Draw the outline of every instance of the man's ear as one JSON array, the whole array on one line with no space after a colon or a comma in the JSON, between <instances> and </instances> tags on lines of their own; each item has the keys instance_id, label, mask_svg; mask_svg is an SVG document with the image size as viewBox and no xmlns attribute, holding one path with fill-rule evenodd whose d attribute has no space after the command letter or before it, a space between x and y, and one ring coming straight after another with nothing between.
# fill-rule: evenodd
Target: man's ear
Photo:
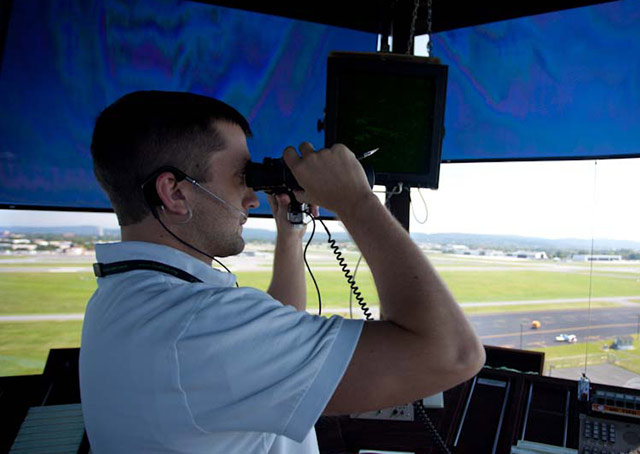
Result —
<instances>
[{"instance_id":1,"label":"man's ear","mask_svg":"<svg viewBox=\"0 0 640 454\"><path fill-rule=\"evenodd\" d=\"M161 202L165 212L169 214L182 215L187 215L189 211L189 206L184 193L181 188L182 186L173 173L169 171L165 171L158 175L155 182L156 191Z\"/></svg>"}]
</instances>

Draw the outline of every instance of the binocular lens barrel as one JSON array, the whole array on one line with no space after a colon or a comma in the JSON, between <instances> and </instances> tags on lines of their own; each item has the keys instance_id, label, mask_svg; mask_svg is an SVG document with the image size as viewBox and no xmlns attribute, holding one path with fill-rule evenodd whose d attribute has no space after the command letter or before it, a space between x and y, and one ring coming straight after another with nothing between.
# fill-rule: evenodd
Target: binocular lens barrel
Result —
<instances>
[{"instance_id":1,"label":"binocular lens barrel","mask_svg":"<svg viewBox=\"0 0 640 454\"><path fill-rule=\"evenodd\" d=\"M245 170L246 185L257 191L264 191L268 193L283 193L289 190L303 190L300 186L282 158L277 159L265 158L263 163L249 162Z\"/></svg>"},{"instance_id":2,"label":"binocular lens barrel","mask_svg":"<svg viewBox=\"0 0 640 454\"><path fill-rule=\"evenodd\" d=\"M257 191L263 191L270 194L289 193L294 190L303 190L282 158L276 159L266 157L262 163L253 162L249 162L245 170L245 177L247 186ZM370 165L361 163L366 174L370 187L375 184L375 174L374 169Z\"/></svg>"}]
</instances>

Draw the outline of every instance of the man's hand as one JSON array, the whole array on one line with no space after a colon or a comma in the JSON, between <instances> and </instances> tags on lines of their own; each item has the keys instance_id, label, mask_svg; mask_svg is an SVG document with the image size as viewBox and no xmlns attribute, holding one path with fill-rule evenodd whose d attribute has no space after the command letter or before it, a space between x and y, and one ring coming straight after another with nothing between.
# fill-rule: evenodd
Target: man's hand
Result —
<instances>
[{"instance_id":1,"label":"man's hand","mask_svg":"<svg viewBox=\"0 0 640 454\"><path fill-rule=\"evenodd\" d=\"M306 306L306 284L305 279L302 246L302 240L306 230L306 225L293 224L288 221L287 217L290 198L287 194L269 195L268 200L273 213L277 228L277 237L274 255L274 263L272 280L268 290L269 294L284 304L293 306L298 310L304 310ZM318 215L317 207L311 206L311 214Z\"/></svg>"},{"instance_id":2,"label":"man's hand","mask_svg":"<svg viewBox=\"0 0 640 454\"><path fill-rule=\"evenodd\" d=\"M272 211L276 224L278 236L284 236L302 239L306 231L306 226L303 224L293 224L289 222L287 217L290 198L288 194L279 194L275 195L268 195L268 201ZM311 212L314 216L318 216L318 206L310 205Z\"/></svg>"},{"instance_id":3,"label":"man's hand","mask_svg":"<svg viewBox=\"0 0 640 454\"><path fill-rule=\"evenodd\" d=\"M331 148L315 151L310 143L304 142L299 146L300 154L299 156L293 147L288 147L283 154L283 158L298 182L305 190L295 192L296 198L307 203L324 207L340 215L353 209L360 203L375 196L369 186L364 170L353 153L348 148L341 144L335 144Z\"/></svg>"}]
</instances>

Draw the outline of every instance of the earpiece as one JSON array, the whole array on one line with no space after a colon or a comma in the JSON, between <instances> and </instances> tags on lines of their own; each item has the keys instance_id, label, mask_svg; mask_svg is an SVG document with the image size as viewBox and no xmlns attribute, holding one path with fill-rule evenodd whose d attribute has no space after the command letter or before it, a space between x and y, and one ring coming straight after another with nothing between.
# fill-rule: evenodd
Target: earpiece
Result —
<instances>
[{"instance_id":1,"label":"earpiece","mask_svg":"<svg viewBox=\"0 0 640 454\"><path fill-rule=\"evenodd\" d=\"M244 211L223 199L209 190L194 179L176 168L171 166L162 166L154 172L142 183L141 187L146 201L150 210L155 218L159 220L159 216L156 207L162 206L162 202L157 192L155 183L157 178L161 173L168 172L173 174L177 182L186 180L215 199L229 209L243 217L246 221L247 215ZM191 220L191 213L188 219Z\"/></svg>"},{"instance_id":2,"label":"earpiece","mask_svg":"<svg viewBox=\"0 0 640 454\"><path fill-rule=\"evenodd\" d=\"M169 166L162 166L155 171L148 177L144 181L141 186L145 200L153 216L157 219L159 219L159 214L157 209L158 205L164 212L164 207L156 189L156 180L159 175L165 172L171 172L179 183L186 178L186 174L175 167Z\"/></svg>"},{"instance_id":3,"label":"earpiece","mask_svg":"<svg viewBox=\"0 0 640 454\"><path fill-rule=\"evenodd\" d=\"M193 216L193 212L189 205L188 207L187 205L188 214L187 215L187 219L183 221L179 222L174 222L174 224L181 224L183 225L189 223ZM164 205L160 204L160 211L164 212L165 214L165 209ZM156 215L156 219L158 219L159 221L159 219Z\"/></svg>"}]
</instances>

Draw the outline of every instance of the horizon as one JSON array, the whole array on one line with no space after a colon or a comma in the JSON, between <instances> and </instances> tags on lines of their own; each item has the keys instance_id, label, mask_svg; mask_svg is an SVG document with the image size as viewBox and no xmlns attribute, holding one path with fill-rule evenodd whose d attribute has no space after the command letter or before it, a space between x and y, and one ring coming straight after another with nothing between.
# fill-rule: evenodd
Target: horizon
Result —
<instances>
[{"instance_id":1,"label":"horizon","mask_svg":"<svg viewBox=\"0 0 640 454\"><path fill-rule=\"evenodd\" d=\"M527 237L547 239L602 239L622 241L640 241L640 212L630 203L640 191L640 158L574 161L552 161L442 164L439 190L421 190L428 209L428 220L422 225L418 221L426 216L418 190L413 189L410 227L411 233L454 233ZM0 227L63 226L87 225L113 229L119 228L115 214L61 211L10 210L4 208L0 213ZM275 230L274 219L250 217L245 227ZM339 232L345 231L340 224L332 221L332 230Z\"/></svg>"},{"instance_id":2,"label":"horizon","mask_svg":"<svg viewBox=\"0 0 640 454\"><path fill-rule=\"evenodd\" d=\"M593 241L597 244L599 242L628 243L635 243L639 251L640 249L640 240L636 239L619 239L602 237L596 238L563 237L555 238L535 236L527 236L519 234L499 234L451 231L441 232L421 232L411 231L410 236L423 236L427 237L432 236L467 236L473 239L481 239L486 237L489 240L504 239L539 240L551 242L588 242ZM4 225L0 223L0 231L5 230L11 233L34 235L41 234L45 235L56 234L62 235L67 234L73 234L84 237L85 233L79 233L73 230L90 229L100 229L107 230L111 232L117 232L119 227L112 227L93 224L71 224L49 225ZM248 233L253 232L264 232L275 233L275 226L259 226L249 227L245 224L244 231ZM340 225L339 221L330 220L334 227L332 234L344 235L349 233ZM316 231L316 236L326 236L326 232ZM20 229L25 229L34 230L33 232L24 232ZM56 232L47 231L47 230L60 230ZM42 231L35 230L42 227ZM604 247L609 250L612 247ZM260 220L258 217L253 220ZM68 229L68 231L61 230L62 229ZM89 233L85 235L93 235Z\"/></svg>"}]
</instances>

